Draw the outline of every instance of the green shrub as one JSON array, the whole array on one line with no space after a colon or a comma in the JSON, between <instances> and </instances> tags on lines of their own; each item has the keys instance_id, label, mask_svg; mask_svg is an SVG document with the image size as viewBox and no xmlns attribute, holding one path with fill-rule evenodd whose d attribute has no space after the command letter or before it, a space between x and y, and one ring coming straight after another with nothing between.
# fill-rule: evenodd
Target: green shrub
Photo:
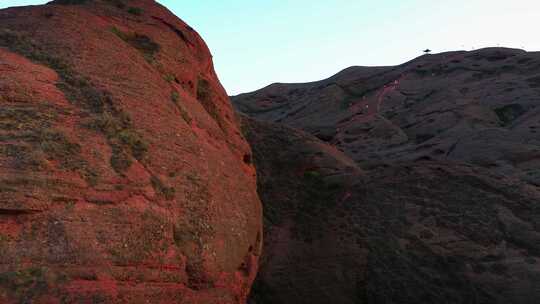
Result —
<instances>
[{"instance_id":1,"label":"green shrub","mask_svg":"<svg viewBox=\"0 0 540 304\"><path fill-rule=\"evenodd\" d=\"M142 160L147 152L148 148L147 144L143 141L139 135L133 131L129 129L124 129L117 135L122 144L130 149L134 158L138 160Z\"/></svg>"},{"instance_id":2,"label":"green shrub","mask_svg":"<svg viewBox=\"0 0 540 304\"><path fill-rule=\"evenodd\" d=\"M131 119L123 112L117 111L116 115L106 112L99 116L94 122L87 126L88 127L102 132L107 137L109 144L112 148L111 165L116 172L121 173L125 172L132 164L132 157L140 161L143 160L148 150L148 145L143 139L131 126Z\"/></svg>"},{"instance_id":3,"label":"green shrub","mask_svg":"<svg viewBox=\"0 0 540 304\"><path fill-rule=\"evenodd\" d=\"M129 33L123 32L116 27L112 27L111 31L121 39L139 51L144 57L147 61L152 63L155 59L155 55L158 53L161 48L160 45L155 42L149 37L145 35L136 33Z\"/></svg>"},{"instance_id":4,"label":"green shrub","mask_svg":"<svg viewBox=\"0 0 540 304\"><path fill-rule=\"evenodd\" d=\"M164 78L167 82L171 83L175 80L175 76L171 74L167 74L169 75L164 76Z\"/></svg>"},{"instance_id":5,"label":"green shrub","mask_svg":"<svg viewBox=\"0 0 540 304\"><path fill-rule=\"evenodd\" d=\"M494 109L494 110L502 124L507 125L511 123L517 118L526 112L526 110L519 104L510 104Z\"/></svg>"},{"instance_id":6,"label":"green shrub","mask_svg":"<svg viewBox=\"0 0 540 304\"><path fill-rule=\"evenodd\" d=\"M313 180L320 179L321 177L320 173L317 171L314 170L304 171L304 178L309 180Z\"/></svg>"},{"instance_id":7,"label":"green shrub","mask_svg":"<svg viewBox=\"0 0 540 304\"><path fill-rule=\"evenodd\" d=\"M185 109L183 107L179 102L180 98L180 96L177 91L173 91L171 94L171 101L176 105L180 112L182 118L187 124L191 124L192 120L192 119Z\"/></svg>"},{"instance_id":8,"label":"green shrub","mask_svg":"<svg viewBox=\"0 0 540 304\"><path fill-rule=\"evenodd\" d=\"M131 166L133 162L131 157L127 152L127 151L120 146L116 145L112 145L112 153L110 161L111 167L118 173L122 173L126 171Z\"/></svg>"},{"instance_id":9,"label":"green shrub","mask_svg":"<svg viewBox=\"0 0 540 304\"><path fill-rule=\"evenodd\" d=\"M167 200L173 200L175 196L175 188L173 187L168 187L157 177L152 175L151 179L151 183L154 189L158 194L163 196Z\"/></svg>"},{"instance_id":10,"label":"green shrub","mask_svg":"<svg viewBox=\"0 0 540 304\"><path fill-rule=\"evenodd\" d=\"M178 104L179 100L179 96L178 92L174 91L171 94L171 101L172 99L173 103Z\"/></svg>"},{"instance_id":11,"label":"green shrub","mask_svg":"<svg viewBox=\"0 0 540 304\"><path fill-rule=\"evenodd\" d=\"M141 16L143 13L143 9L136 7L129 7L127 11L129 13L137 16Z\"/></svg>"},{"instance_id":12,"label":"green shrub","mask_svg":"<svg viewBox=\"0 0 540 304\"><path fill-rule=\"evenodd\" d=\"M190 125L192 123L192 119L189 115L185 109L182 109L184 108L180 106L179 108L182 118L186 123Z\"/></svg>"},{"instance_id":13,"label":"green shrub","mask_svg":"<svg viewBox=\"0 0 540 304\"><path fill-rule=\"evenodd\" d=\"M197 84L197 99L204 104L205 103L211 102L211 89L209 81L203 78L199 78Z\"/></svg>"}]
</instances>

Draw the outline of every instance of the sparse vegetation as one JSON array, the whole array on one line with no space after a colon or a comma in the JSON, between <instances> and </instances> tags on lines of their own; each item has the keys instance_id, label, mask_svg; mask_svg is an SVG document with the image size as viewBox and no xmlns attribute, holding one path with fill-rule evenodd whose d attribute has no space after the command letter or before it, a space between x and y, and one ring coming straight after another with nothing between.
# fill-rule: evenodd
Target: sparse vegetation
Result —
<instances>
[{"instance_id":1,"label":"sparse vegetation","mask_svg":"<svg viewBox=\"0 0 540 304\"><path fill-rule=\"evenodd\" d=\"M171 83L175 80L175 76L171 74L168 74L164 76L164 78L167 82Z\"/></svg>"},{"instance_id":2,"label":"sparse vegetation","mask_svg":"<svg viewBox=\"0 0 540 304\"><path fill-rule=\"evenodd\" d=\"M21 300L21 303L31 303L37 297L46 292L49 289L46 277L46 270L41 268L33 267L31 268L23 269L15 271L0 273L0 286L6 287L6 290L11 293L17 298Z\"/></svg>"},{"instance_id":3,"label":"sparse vegetation","mask_svg":"<svg viewBox=\"0 0 540 304\"><path fill-rule=\"evenodd\" d=\"M182 119L189 125L192 123L192 119L186 110L180 105L177 107L179 108Z\"/></svg>"},{"instance_id":4,"label":"sparse vegetation","mask_svg":"<svg viewBox=\"0 0 540 304\"><path fill-rule=\"evenodd\" d=\"M78 172L90 183L95 183L97 176L90 168L81 156L81 147L77 144L69 141L65 135L61 132L52 128L52 123L56 118L57 114L53 107L46 106L24 105L11 105L0 108L0 129L11 132L3 135L4 140L19 140L22 142L15 144L3 145L0 149L1 154L14 160L17 167L24 167L38 170L43 167L45 159L53 160L57 160L63 169Z\"/></svg>"},{"instance_id":5,"label":"sparse vegetation","mask_svg":"<svg viewBox=\"0 0 540 304\"><path fill-rule=\"evenodd\" d=\"M29 38L21 33L8 30L0 30L0 45L5 47L34 61L45 65L55 70L59 75L61 80L57 85L71 102L90 112L95 118L92 127L102 132L107 138L112 148L111 166L120 174L132 164L131 156L139 160L143 159L148 147L141 137L131 126L131 121L128 115L114 106L112 98L109 93L96 89L86 77L81 76L62 60L51 55L46 51L38 46ZM45 142L43 147L58 157L63 157L62 152L71 155L76 154L77 148L65 142L61 144L55 143L48 143L51 134L35 134ZM87 167L82 174L95 182L95 174ZM74 164L81 161L70 160L66 167L75 168Z\"/></svg>"},{"instance_id":6,"label":"sparse vegetation","mask_svg":"<svg viewBox=\"0 0 540 304\"><path fill-rule=\"evenodd\" d=\"M47 157L59 161L62 167L67 170L79 172L84 179L91 185L96 185L98 180L98 176L96 172L90 168L87 162L81 157L81 147L79 144L70 142L62 132L51 130L45 130L41 132L39 142L40 149L44 152Z\"/></svg>"},{"instance_id":7,"label":"sparse vegetation","mask_svg":"<svg viewBox=\"0 0 540 304\"><path fill-rule=\"evenodd\" d=\"M202 102L205 103L210 101L211 100L211 96L210 85L209 81L201 77L199 77L197 84L197 99Z\"/></svg>"},{"instance_id":8,"label":"sparse vegetation","mask_svg":"<svg viewBox=\"0 0 540 304\"><path fill-rule=\"evenodd\" d=\"M214 100L213 93L210 82L206 79L199 76L197 84L197 97L198 101L202 104L207 113L213 118L221 129L224 130L224 124L223 119L220 115L219 109L216 105Z\"/></svg>"},{"instance_id":9,"label":"sparse vegetation","mask_svg":"<svg viewBox=\"0 0 540 304\"><path fill-rule=\"evenodd\" d=\"M179 92L173 91L171 94L171 100L172 100L174 104L178 104L179 100L179 96L180 97L178 93Z\"/></svg>"},{"instance_id":10,"label":"sparse vegetation","mask_svg":"<svg viewBox=\"0 0 540 304\"><path fill-rule=\"evenodd\" d=\"M168 187L157 177L152 175L151 179L151 183L154 189L158 194L163 196L166 200L173 200L175 196L175 188L173 187Z\"/></svg>"},{"instance_id":11,"label":"sparse vegetation","mask_svg":"<svg viewBox=\"0 0 540 304\"><path fill-rule=\"evenodd\" d=\"M111 158L111 165L116 172L121 173L125 172L132 164L132 157L142 162L148 150L148 145L137 132L134 131L131 126L131 119L124 112L120 112L115 115L108 112L106 112L101 115L90 125L88 127L101 131L107 137L108 141L112 148L113 154Z\"/></svg>"},{"instance_id":12,"label":"sparse vegetation","mask_svg":"<svg viewBox=\"0 0 540 304\"><path fill-rule=\"evenodd\" d=\"M320 179L321 176L319 172L315 170L309 170L304 172L304 178L307 180L313 180Z\"/></svg>"},{"instance_id":13,"label":"sparse vegetation","mask_svg":"<svg viewBox=\"0 0 540 304\"><path fill-rule=\"evenodd\" d=\"M180 96L178 92L177 91L173 91L171 94L171 100L177 107L180 112L182 118L187 124L191 124L192 120L192 119L190 116L181 104L180 101Z\"/></svg>"},{"instance_id":14,"label":"sparse vegetation","mask_svg":"<svg viewBox=\"0 0 540 304\"><path fill-rule=\"evenodd\" d=\"M40 135L40 148L48 155L52 158L60 160L64 166L70 169L80 168L83 164L82 165L82 160L77 157L80 153L81 149L80 145L71 142L61 133L57 131L44 130Z\"/></svg>"},{"instance_id":15,"label":"sparse vegetation","mask_svg":"<svg viewBox=\"0 0 540 304\"><path fill-rule=\"evenodd\" d=\"M133 15L140 16L143 14L143 9L136 7L129 7L127 10L127 12Z\"/></svg>"},{"instance_id":16,"label":"sparse vegetation","mask_svg":"<svg viewBox=\"0 0 540 304\"><path fill-rule=\"evenodd\" d=\"M130 149L132 154L136 158L134 159L142 160L148 149L147 144L142 140L138 134L129 129L123 129L118 135L119 140L122 144Z\"/></svg>"},{"instance_id":17,"label":"sparse vegetation","mask_svg":"<svg viewBox=\"0 0 540 304\"><path fill-rule=\"evenodd\" d=\"M149 63L153 63L155 60L155 55L160 51L160 45L155 42L149 37L145 35L137 33L126 33L115 27L110 30L121 39L139 51Z\"/></svg>"},{"instance_id":18,"label":"sparse vegetation","mask_svg":"<svg viewBox=\"0 0 540 304\"><path fill-rule=\"evenodd\" d=\"M497 108L493 109L497 115L503 126L505 126L511 123L517 118L526 112L526 110L519 104L509 104L511 105L507 105Z\"/></svg>"},{"instance_id":19,"label":"sparse vegetation","mask_svg":"<svg viewBox=\"0 0 540 304\"><path fill-rule=\"evenodd\" d=\"M153 255L151 254L162 252L166 250L170 244L165 239L165 230L170 225L160 217L150 211L145 211L144 213L137 215L141 224L142 225L132 228L136 230L124 231L123 238L120 242L113 244L108 244L110 253L115 264L118 265L131 265L134 263L139 263Z\"/></svg>"}]
</instances>

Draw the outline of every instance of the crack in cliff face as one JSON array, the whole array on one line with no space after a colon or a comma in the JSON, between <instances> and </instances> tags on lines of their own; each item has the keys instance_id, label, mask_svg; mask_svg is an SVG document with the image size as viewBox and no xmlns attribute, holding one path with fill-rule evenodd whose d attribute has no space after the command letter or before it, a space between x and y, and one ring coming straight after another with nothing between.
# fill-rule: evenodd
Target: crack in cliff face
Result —
<instances>
[{"instance_id":1,"label":"crack in cliff face","mask_svg":"<svg viewBox=\"0 0 540 304\"><path fill-rule=\"evenodd\" d=\"M217 104L217 101L214 90L212 89L210 81L200 75L199 75L197 83L197 88L196 95L197 99L203 107L209 116L215 121L218 126L226 135L227 129L225 120Z\"/></svg>"},{"instance_id":2,"label":"crack in cliff face","mask_svg":"<svg viewBox=\"0 0 540 304\"><path fill-rule=\"evenodd\" d=\"M39 213L44 211L37 209L28 209L4 208L0 208L0 216L3 215L8 215L6 216L14 215L12 216L25 215L34 214Z\"/></svg>"},{"instance_id":3,"label":"crack in cliff face","mask_svg":"<svg viewBox=\"0 0 540 304\"><path fill-rule=\"evenodd\" d=\"M151 64L155 64L156 60L156 55L160 52L161 46L146 35L135 32L124 32L116 27L112 27L111 30L114 34L142 54L146 61L147 61Z\"/></svg>"},{"instance_id":4,"label":"crack in cliff face","mask_svg":"<svg viewBox=\"0 0 540 304\"><path fill-rule=\"evenodd\" d=\"M195 47L195 44L189 40L185 34L179 29L177 27L166 21L162 18L154 16L151 17L159 21L167 27L172 31L183 41L188 45L191 47Z\"/></svg>"}]
</instances>

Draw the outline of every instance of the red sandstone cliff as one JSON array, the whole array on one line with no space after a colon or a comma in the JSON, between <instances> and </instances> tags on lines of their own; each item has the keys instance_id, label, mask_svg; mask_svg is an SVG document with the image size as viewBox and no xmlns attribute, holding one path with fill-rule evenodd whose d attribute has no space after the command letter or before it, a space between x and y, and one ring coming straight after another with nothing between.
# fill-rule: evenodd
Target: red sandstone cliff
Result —
<instances>
[{"instance_id":1,"label":"red sandstone cliff","mask_svg":"<svg viewBox=\"0 0 540 304\"><path fill-rule=\"evenodd\" d=\"M157 3L149 0L115 1L54 1L48 5L0 10L0 303L243 303L255 275L261 240L261 212L249 147L240 133L227 97L214 72L209 50L195 31Z\"/></svg>"}]
</instances>

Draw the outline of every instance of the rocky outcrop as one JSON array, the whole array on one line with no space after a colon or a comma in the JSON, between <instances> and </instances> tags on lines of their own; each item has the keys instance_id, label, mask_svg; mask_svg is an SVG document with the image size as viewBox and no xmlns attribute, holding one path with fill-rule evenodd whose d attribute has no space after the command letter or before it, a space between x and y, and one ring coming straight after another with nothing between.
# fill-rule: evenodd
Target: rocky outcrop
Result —
<instances>
[{"instance_id":1,"label":"rocky outcrop","mask_svg":"<svg viewBox=\"0 0 540 304\"><path fill-rule=\"evenodd\" d=\"M533 303L540 301L540 247L540 190L534 175L540 168L538 153L540 149L536 127L540 118L538 110L540 92L534 81L540 71L539 54L507 49L485 49L473 52L456 52L423 56L401 66L376 68L352 67L324 81L305 84L275 84L258 91L233 97L236 108L252 118L243 120L243 129L254 150L254 160L258 173L258 190L263 203L265 219L264 248L258 276L250 297L251 303Z\"/></svg>"},{"instance_id":2,"label":"rocky outcrop","mask_svg":"<svg viewBox=\"0 0 540 304\"><path fill-rule=\"evenodd\" d=\"M227 97L214 72L210 52L195 31L157 3L149 0L116 1L71 1L57 0L47 5L0 10L0 303L243 303L256 273L261 240L261 213L250 149L240 133Z\"/></svg>"}]
</instances>

